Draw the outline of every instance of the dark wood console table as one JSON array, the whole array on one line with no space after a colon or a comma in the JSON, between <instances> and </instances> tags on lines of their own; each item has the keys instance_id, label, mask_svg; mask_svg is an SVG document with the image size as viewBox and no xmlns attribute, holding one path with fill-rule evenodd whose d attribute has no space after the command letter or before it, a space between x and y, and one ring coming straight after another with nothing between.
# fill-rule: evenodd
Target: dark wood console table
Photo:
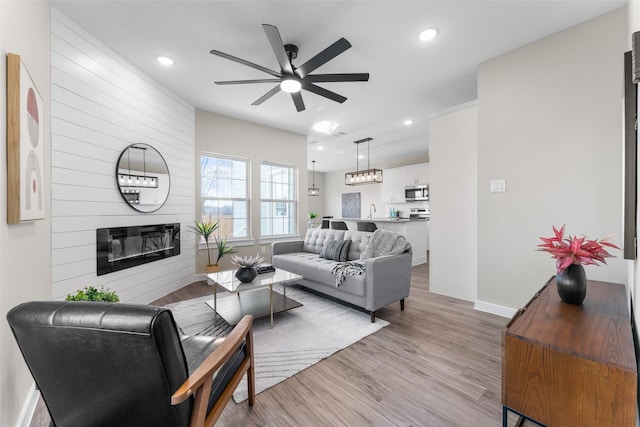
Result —
<instances>
[{"instance_id":1,"label":"dark wood console table","mask_svg":"<svg viewBox=\"0 0 640 427\"><path fill-rule=\"evenodd\" d=\"M503 339L502 382L503 426L506 426L508 411L513 411L540 424L550 427L582 427L597 426L636 427L637 368L625 286L606 282L589 281L586 299L581 306L562 303L557 292L555 281L553 277L525 306L516 313L505 329Z\"/></svg>"}]
</instances>

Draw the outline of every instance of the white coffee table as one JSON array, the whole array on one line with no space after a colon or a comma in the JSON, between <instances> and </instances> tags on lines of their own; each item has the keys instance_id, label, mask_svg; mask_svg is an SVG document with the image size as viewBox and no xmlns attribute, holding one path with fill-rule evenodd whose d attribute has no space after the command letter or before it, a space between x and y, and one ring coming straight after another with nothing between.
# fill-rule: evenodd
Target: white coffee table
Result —
<instances>
[{"instance_id":1,"label":"white coffee table","mask_svg":"<svg viewBox=\"0 0 640 427\"><path fill-rule=\"evenodd\" d=\"M247 314L251 314L256 318L270 315L270 327L273 328L273 314L303 306L298 302L286 297L286 284L300 280L303 276L277 268L275 272L259 274L252 282L242 283L235 276L235 270L228 270L207 274L208 284L213 286L214 294L214 299L206 302L211 308L231 325L235 325ZM229 297L217 299L217 291L218 286L229 292L237 293L237 298ZM283 293L281 294L272 290L275 284L283 284Z\"/></svg>"}]
</instances>

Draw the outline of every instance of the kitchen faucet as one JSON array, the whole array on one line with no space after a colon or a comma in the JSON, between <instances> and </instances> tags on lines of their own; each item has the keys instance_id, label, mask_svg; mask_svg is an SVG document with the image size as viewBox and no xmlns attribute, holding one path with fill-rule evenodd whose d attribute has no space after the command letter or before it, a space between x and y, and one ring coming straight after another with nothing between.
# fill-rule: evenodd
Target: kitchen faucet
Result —
<instances>
[{"instance_id":1,"label":"kitchen faucet","mask_svg":"<svg viewBox=\"0 0 640 427\"><path fill-rule=\"evenodd\" d=\"M373 212L377 212L376 209L376 208L375 204L371 203L370 208L370 210L368 218L371 219L372 219L372 215L371 208L373 208Z\"/></svg>"}]
</instances>

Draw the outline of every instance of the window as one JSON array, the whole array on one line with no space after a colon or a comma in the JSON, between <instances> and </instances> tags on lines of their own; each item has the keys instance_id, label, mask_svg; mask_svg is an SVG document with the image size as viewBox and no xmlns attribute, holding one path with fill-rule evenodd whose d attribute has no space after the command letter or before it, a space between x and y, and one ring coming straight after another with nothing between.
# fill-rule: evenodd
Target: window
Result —
<instances>
[{"instance_id":1,"label":"window","mask_svg":"<svg viewBox=\"0 0 640 427\"><path fill-rule=\"evenodd\" d=\"M219 237L232 239L249 237L249 233L248 160L212 154L202 154L201 159L201 203L202 221L218 221L219 225L217 232Z\"/></svg>"},{"instance_id":2,"label":"window","mask_svg":"<svg viewBox=\"0 0 640 427\"><path fill-rule=\"evenodd\" d=\"M297 172L295 167L266 163L261 163L261 176L260 180L261 188L261 236L272 236L291 235L296 233L297 227L297 199L296 178Z\"/></svg>"}]
</instances>

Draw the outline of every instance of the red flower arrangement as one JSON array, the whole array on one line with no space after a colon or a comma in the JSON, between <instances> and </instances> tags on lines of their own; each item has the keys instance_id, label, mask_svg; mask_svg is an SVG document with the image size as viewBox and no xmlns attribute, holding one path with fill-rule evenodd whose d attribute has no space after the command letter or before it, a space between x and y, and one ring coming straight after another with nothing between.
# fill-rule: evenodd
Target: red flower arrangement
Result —
<instances>
[{"instance_id":1,"label":"red flower arrangement","mask_svg":"<svg viewBox=\"0 0 640 427\"><path fill-rule=\"evenodd\" d=\"M557 259L556 265L558 275L571 264L598 265L601 263L606 264L605 258L613 256L606 251L605 247L620 249L619 247L608 241L614 235L601 239L588 239L585 237L577 237L569 235L565 239L564 235L565 227L564 224L559 231L554 225L553 229L555 236L550 238L540 237L544 243L538 245L540 251L545 251L550 253L552 257Z\"/></svg>"}]
</instances>

